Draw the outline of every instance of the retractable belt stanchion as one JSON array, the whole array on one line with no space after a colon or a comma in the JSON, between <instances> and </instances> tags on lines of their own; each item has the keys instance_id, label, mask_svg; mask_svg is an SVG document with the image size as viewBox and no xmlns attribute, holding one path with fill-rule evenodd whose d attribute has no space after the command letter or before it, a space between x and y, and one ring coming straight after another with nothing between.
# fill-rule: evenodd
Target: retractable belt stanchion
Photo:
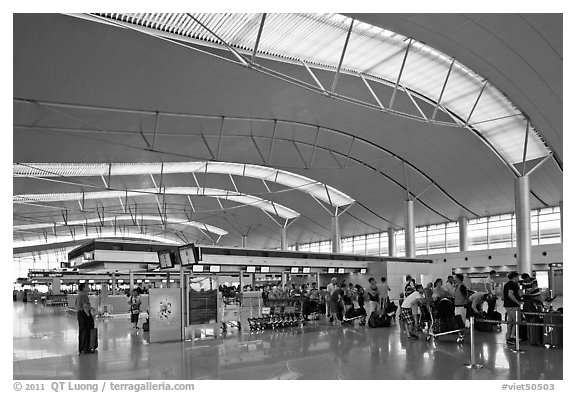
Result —
<instances>
[{"instance_id":1,"label":"retractable belt stanchion","mask_svg":"<svg viewBox=\"0 0 576 393\"><path fill-rule=\"evenodd\" d=\"M519 327L520 319L520 311L516 309L515 314L516 319L515 328L515 348L511 350L516 353L523 353L524 351L520 349Z\"/></svg>"},{"instance_id":2,"label":"retractable belt stanchion","mask_svg":"<svg viewBox=\"0 0 576 393\"><path fill-rule=\"evenodd\" d=\"M479 364L476 363L475 358L475 353L474 332L474 326L475 320L474 316L470 316L470 346L471 350L470 359L470 363L466 363L465 366L470 369L479 369L483 368L483 365Z\"/></svg>"}]
</instances>

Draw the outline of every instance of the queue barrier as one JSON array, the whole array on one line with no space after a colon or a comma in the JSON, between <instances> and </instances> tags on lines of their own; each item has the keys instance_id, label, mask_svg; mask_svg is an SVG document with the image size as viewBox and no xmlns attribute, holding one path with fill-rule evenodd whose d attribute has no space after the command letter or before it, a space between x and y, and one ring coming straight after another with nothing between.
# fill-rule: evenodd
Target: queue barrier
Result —
<instances>
[{"instance_id":1,"label":"queue barrier","mask_svg":"<svg viewBox=\"0 0 576 393\"><path fill-rule=\"evenodd\" d=\"M516 309L516 322L512 323L515 325L515 345L512 351L516 353L523 353L524 351L520 349L519 326L542 326L547 327L562 328L564 324L556 324L533 322L520 322L520 314L536 316L543 316L550 315L550 313L526 312L522 312ZM509 323L498 320L493 320L478 318L478 319L471 315L470 320L470 338L471 344L470 363L466 363L465 366L472 369L478 369L483 368L483 365L476 363L475 358L474 328L475 322L479 322L496 324ZM563 316L563 314L556 314L559 316Z\"/></svg>"}]
</instances>

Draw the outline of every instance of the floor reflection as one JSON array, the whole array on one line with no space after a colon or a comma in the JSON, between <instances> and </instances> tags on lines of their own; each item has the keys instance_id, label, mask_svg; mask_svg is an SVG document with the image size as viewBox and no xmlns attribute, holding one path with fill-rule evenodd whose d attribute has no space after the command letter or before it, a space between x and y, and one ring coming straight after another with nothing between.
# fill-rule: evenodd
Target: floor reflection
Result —
<instances>
[{"instance_id":1,"label":"floor reflection","mask_svg":"<svg viewBox=\"0 0 576 393\"><path fill-rule=\"evenodd\" d=\"M148 344L148 333L132 330L128 318L97 320L100 338L98 353L93 355L78 355L76 317L66 314L62 308L46 308L35 304L14 303L13 320L13 371L15 379L296 379L555 379L562 379L562 350L523 346L526 352L518 354L509 351L504 344L504 333L475 333L476 360L485 366L480 370L469 370L462 365L470 360L470 336L461 344L456 343L455 336L439 337L434 343L426 341L423 335L416 341L407 340L401 333L399 326L374 329L350 326L331 326L323 321L304 327L273 331L230 333L223 337L199 341Z\"/></svg>"}]
</instances>

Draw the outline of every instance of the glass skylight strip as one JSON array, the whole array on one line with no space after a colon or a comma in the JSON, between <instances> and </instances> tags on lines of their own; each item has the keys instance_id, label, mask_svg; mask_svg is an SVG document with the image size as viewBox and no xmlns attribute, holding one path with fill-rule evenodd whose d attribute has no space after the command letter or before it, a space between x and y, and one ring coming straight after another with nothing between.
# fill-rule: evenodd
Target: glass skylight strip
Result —
<instances>
[{"instance_id":1,"label":"glass skylight strip","mask_svg":"<svg viewBox=\"0 0 576 393\"><path fill-rule=\"evenodd\" d=\"M187 187L166 187L161 190L167 195L179 195L202 196L217 198L232 201L249 206L253 206L272 214L276 214L284 219L293 219L299 217L299 213L285 206L254 196L225 190L209 188ZM157 188L147 188L127 191L118 191L112 190L89 192L38 194L32 194L16 195L12 198L15 203L36 202L59 202L64 201L97 200L128 197L132 198L158 195L162 194Z\"/></svg>"},{"instance_id":2,"label":"glass skylight strip","mask_svg":"<svg viewBox=\"0 0 576 393\"><path fill-rule=\"evenodd\" d=\"M114 163L110 164L100 163L36 163L14 164L13 169L14 177L54 177L65 176L69 177L100 176L108 177L109 171L111 176L187 173L198 173L227 174L256 178L283 185L296 190L307 193L324 202L330 204L325 191L325 186L330 190L332 199L331 205L338 207L354 203L354 199L334 188L304 176L286 171L258 165L223 162L170 162L168 163Z\"/></svg>"},{"instance_id":3,"label":"glass skylight strip","mask_svg":"<svg viewBox=\"0 0 576 393\"><path fill-rule=\"evenodd\" d=\"M57 236L49 235L46 239L42 238L38 239L16 240L12 242L13 248L17 248L30 247L49 244L56 244L75 241L87 240L97 238L133 238L143 240L147 240L176 245L182 244L182 241L173 240L165 236L145 234L137 232L132 232L128 231L124 233L120 233L119 231L114 232L114 230L109 228L103 228L103 230L99 232L95 232L87 235L84 233L79 233L74 236L62 234Z\"/></svg>"},{"instance_id":4,"label":"glass skylight strip","mask_svg":"<svg viewBox=\"0 0 576 393\"><path fill-rule=\"evenodd\" d=\"M127 221L131 222L135 220L136 222L141 223L144 221L167 222L165 223L194 227L198 229L206 230L219 236L223 236L229 234L226 230L207 224L201 222L184 220L174 217L163 217L152 215L137 215L133 217L129 214L121 214L113 216L109 216L101 218L93 218L81 220L68 220L67 223L63 222L49 223L39 223L19 225L14 225L12 229L19 230L26 230L50 228L68 226L78 226L95 223L121 221Z\"/></svg>"}]
</instances>

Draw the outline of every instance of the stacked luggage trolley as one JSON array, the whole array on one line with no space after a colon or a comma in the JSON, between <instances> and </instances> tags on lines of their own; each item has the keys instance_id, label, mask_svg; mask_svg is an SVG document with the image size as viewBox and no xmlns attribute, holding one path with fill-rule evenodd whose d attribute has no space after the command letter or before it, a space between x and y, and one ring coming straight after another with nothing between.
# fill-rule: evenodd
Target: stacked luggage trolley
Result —
<instances>
[{"instance_id":1,"label":"stacked luggage trolley","mask_svg":"<svg viewBox=\"0 0 576 393\"><path fill-rule=\"evenodd\" d=\"M303 326L305 322L302 312L302 300L295 298L281 298L279 299L268 299L268 307L262 307L261 317L252 318L248 318L248 324L251 331L267 330L272 329L278 329L290 327L296 327Z\"/></svg>"}]
</instances>

